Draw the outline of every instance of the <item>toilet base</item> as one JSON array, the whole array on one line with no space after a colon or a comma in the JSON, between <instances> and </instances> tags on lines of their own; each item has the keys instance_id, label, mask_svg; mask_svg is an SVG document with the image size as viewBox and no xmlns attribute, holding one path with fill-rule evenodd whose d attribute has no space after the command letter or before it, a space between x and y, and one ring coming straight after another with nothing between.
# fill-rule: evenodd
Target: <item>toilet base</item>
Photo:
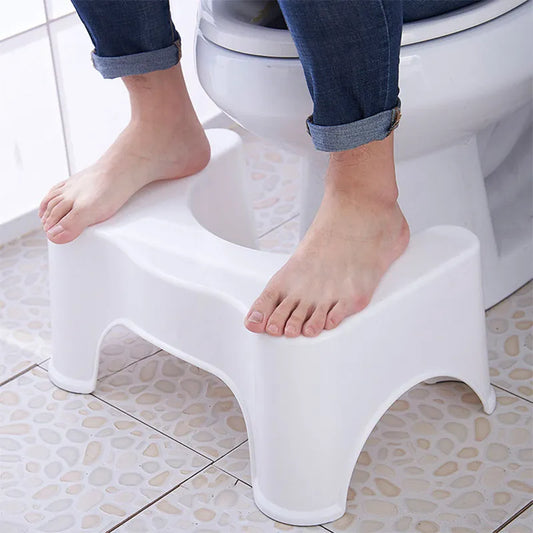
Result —
<instances>
[{"instance_id":1,"label":"toilet base","mask_svg":"<svg viewBox=\"0 0 533 533\"><path fill-rule=\"evenodd\" d=\"M367 308L314 338L289 338L250 333L242 324L247 311L270 278L290 256L256 250L246 191L246 183L241 142L235 133L223 130L208 131L213 157L207 168L195 176L169 182L152 183L137 193L114 217L85 231L76 241L63 245L49 244L52 335L52 355L48 376L57 386L73 392L88 393L96 387L100 343L108 330L119 323L173 355L216 375L226 383L237 399L245 420L250 446L252 485L258 506L266 514L279 521L297 525L312 525L334 520L344 513L350 478L363 445L380 418L401 395L420 382L444 376L463 381L478 395L486 414L495 409L494 392L490 384L481 289L478 239L469 230L452 226L433 227L413 236L408 248L384 276Z\"/></svg>"}]
</instances>

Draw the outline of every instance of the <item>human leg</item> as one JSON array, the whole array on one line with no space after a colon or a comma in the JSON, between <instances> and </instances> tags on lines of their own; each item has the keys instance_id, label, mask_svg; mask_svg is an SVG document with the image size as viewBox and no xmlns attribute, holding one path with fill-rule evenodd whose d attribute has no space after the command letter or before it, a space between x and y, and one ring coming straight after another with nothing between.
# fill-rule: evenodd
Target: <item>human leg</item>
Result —
<instances>
[{"instance_id":1,"label":"human leg","mask_svg":"<svg viewBox=\"0 0 533 533\"><path fill-rule=\"evenodd\" d=\"M105 220L114 214L134 193L148 183L156 180L181 178L201 170L209 161L209 145L190 101L179 63L180 55L180 39L171 21L168 0L119 1L115 0L74 0L74 4L92 39L95 49L92 54L93 63L105 78L121 77L129 93L131 108L130 122L114 143L96 163L53 187L41 203L39 214L49 239L59 244L73 240L88 226Z\"/></svg>"},{"instance_id":2,"label":"human leg","mask_svg":"<svg viewBox=\"0 0 533 533\"><path fill-rule=\"evenodd\" d=\"M396 0L344 0L340 1L316 0L304 4L303 0L281 0L280 5L299 52L314 105L313 114L308 120L308 128L317 149L331 152L329 167L325 179L325 194L314 221L293 255L280 271L275 274L248 313L244 324L250 331L289 336L314 336L324 329L333 329L347 316L365 308L379 281L392 262L405 250L409 239L409 229L397 203L398 192L395 179L392 132L399 122L398 69L403 6Z\"/></svg>"},{"instance_id":3,"label":"human leg","mask_svg":"<svg viewBox=\"0 0 533 533\"><path fill-rule=\"evenodd\" d=\"M402 23L440 15L475 3L479 0L278 0L297 47L314 105L313 113L306 123L317 150L330 152L330 162L325 179L325 194L315 219L290 260L269 282L265 290L253 304L245 320L246 327L252 331L291 336L316 335L323 329L335 327L347 316L365 307L383 274L406 247L409 239L409 229L396 201L398 193L395 179L392 134L400 119L400 103L398 97L399 58Z\"/></svg>"}]
</instances>

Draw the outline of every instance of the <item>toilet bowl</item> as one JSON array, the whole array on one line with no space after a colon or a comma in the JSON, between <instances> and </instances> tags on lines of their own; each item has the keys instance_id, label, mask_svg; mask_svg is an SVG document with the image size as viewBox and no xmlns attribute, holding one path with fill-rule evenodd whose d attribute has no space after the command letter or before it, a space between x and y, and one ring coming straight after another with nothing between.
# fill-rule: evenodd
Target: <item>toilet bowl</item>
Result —
<instances>
[{"instance_id":1,"label":"toilet bowl","mask_svg":"<svg viewBox=\"0 0 533 533\"><path fill-rule=\"evenodd\" d=\"M533 17L533 0L485 0L456 11L404 25L400 58L400 97L402 101L402 120L395 134L395 160L400 193L399 202L413 233L438 224L454 224L468 228L480 238L485 308L492 306L533 277L533 246L531 215L533 203L532 180L532 127L533 123L532 78L533 73L531 24ZM305 118L312 113L312 104L296 49L289 33L275 16L265 17L272 4L263 0L201 0L196 45L196 63L200 81L206 92L226 114L249 131L303 155L300 235L305 234L322 199L327 153L315 151L306 129Z\"/></svg>"}]
</instances>

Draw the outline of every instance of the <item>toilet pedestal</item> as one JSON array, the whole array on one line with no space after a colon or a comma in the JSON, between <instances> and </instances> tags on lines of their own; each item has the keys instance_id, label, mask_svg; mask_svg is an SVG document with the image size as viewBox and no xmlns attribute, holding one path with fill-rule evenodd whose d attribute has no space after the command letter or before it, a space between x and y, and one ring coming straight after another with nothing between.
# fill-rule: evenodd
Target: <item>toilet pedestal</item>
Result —
<instances>
[{"instance_id":1,"label":"toilet pedestal","mask_svg":"<svg viewBox=\"0 0 533 533\"><path fill-rule=\"evenodd\" d=\"M71 392L90 393L96 386L100 342L108 330L118 322L173 355L218 376L232 390L242 409L249 437L253 490L256 503L265 514L279 521L305 526L335 520L344 513L350 477L365 441L382 415L403 393L421 381L462 380L479 396L485 413L493 412L496 397L489 381L481 286L478 239L469 231L455 226L434 227L414 236L406 252L387 272L368 307L315 338L279 338L251 333L242 324L247 311L268 280L287 260L289 255L257 251L247 204L241 143L237 135L224 129L208 131L213 155L208 167L195 176L173 181L154 183L141 190L112 219L87 229L77 240L65 245L49 245L53 351L48 375L56 385Z\"/></svg>"}]
</instances>

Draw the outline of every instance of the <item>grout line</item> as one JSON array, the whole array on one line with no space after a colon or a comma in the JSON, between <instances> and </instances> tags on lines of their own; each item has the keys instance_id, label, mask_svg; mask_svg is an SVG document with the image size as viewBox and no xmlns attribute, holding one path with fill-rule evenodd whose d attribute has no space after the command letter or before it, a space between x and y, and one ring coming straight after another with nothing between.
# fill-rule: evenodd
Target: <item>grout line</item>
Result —
<instances>
[{"instance_id":1,"label":"grout line","mask_svg":"<svg viewBox=\"0 0 533 533\"><path fill-rule=\"evenodd\" d=\"M248 437L247 439L239 444L229 451L222 455L213 462L213 466L215 466L219 469L231 476L234 477L243 483L250 487L252 487L252 485L246 481L240 478L236 475L226 470L219 465L217 465L217 462L231 453L239 447L245 443L249 441Z\"/></svg>"},{"instance_id":2,"label":"grout line","mask_svg":"<svg viewBox=\"0 0 533 533\"><path fill-rule=\"evenodd\" d=\"M51 357L49 357L38 363L37 364L39 367L46 371L48 370L43 366L46 362L50 361Z\"/></svg>"},{"instance_id":3,"label":"grout line","mask_svg":"<svg viewBox=\"0 0 533 533\"><path fill-rule=\"evenodd\" d=\"M45 15L47 18L46 22L33 26L30 28L21 31L0 39L0 45L14 38L21 36L30 32L36 29L42 28L46 26L51 22L64 19L72 15L77 14L74 12L68 13L52 19L48 19L46 7L45 3Z\"/></svg>"},{"instance_id":4,"label":"grout line","mask_svg":"<svg viewBox=\"0 0 533 533\"><path fill-rule=\"evenodd\" d=\"M300 215L300 213L296 213L295 215L284 221L275 226L264 233L258 236L257 239L260 239L279 228L285 224L293 220Z\"/></svg>"},{"instance_id":5,"label":"grout line","mask_svg":"<svg viewBox=\"0 0 533 533\"><path fill-rule=\"evenodd\" d=\"M529 403L533 404L533 401L532 401L517 394L509 390L495 384L491 382L491 385L503 391Z\"/></svg>"},{"instance_id":6,"label":"grout line","mask_svg":"<svg viewBox=\"0 0 533 533\"><path fill-rule=\"evenodd\" d=\"M45 1L43 0L44 4L45 13L47 21L45 25L47 33L48 39L52 62L56 94L59 111L59 115L63 137L63 142L67 166L67 171L69 176L72 175L72 165L67 142L67 135L65 118L63 110L63 104L59 88L58 69L52 39L50 27L50 21L48 17L48 9ZM58 20L71 15L72 14L68 14L53 20Z\"/></svg>"},{"instance_id":7,"label":"grout line","mask_svg":"<svg viewBox=\"0 0 533 533\"><path fill-rule=\"evenodd\" d=\"M248 437L246 439L238 444L228 451L223 454L215 460L213 460L213 464L225 457L229 454L231 453L246 442L248 441ZM228 472L226 472L234 477L235 477L241 481L238 477Z\"/></svg>"},{"instance_id":8,"label":"grout line","mask_svg":"<svg viewBox=\"0 0 533 533\"><path fill-rule=\"evenodd\" d=\"M219 460L226 455L230 453L244 443L240 443L215 461L213 461L202 468L187 478L182 481L172 488L151 502L142 507L138 510L122 521L106 531L105 533L110 533L144 511L145 510L155 504L162 499L178 488L189 480L211 466L214 466L218 469L226 473L231 477L232 477L236 480L235 485L238 482L242 482L251 487L249 484L241 480L236 476L224 470L214 463Z\"/></svg>"},{"instance_id":9,"label":"grout line","mask_svg":"<svg viewBox=\"0 0 533 533\"><path fill-rule=\"evenodd\" d=\"M240 478L236 475L226 470L222 467L221 466L216 464L218 460L219 460L223 457L221 457L214 462L212 466L214 466L223 472L235 478L240 482L241 482L251 488L252 488L252 485L246 481Z\"/></svg>"},{"instance_id":10,"label":"grout line","mask_svg":"<svg viewBox=\"0 0 533 533\"><path fill-rule=\"evenodd\" d=\"M31 366L21 371L5 380L1 382L0 383L0 387L16 379L26 373L39 366L37 363L33 363Z\"/></svg>"},{"instance_id":11,"label":"grout line","mask_svg":"<svg viewBox=\"0 0 533 533\"><path fill-rule=\"evenodd\" d=\"M16 38L25 34L29 33L34 30L39 29L40 29L46 26L47 22L45 22L27 29L11 35L2 39L0 39L0 44L2 44L6 42L11 39Z\"/></svg>"},{"instance_id":12,"label":"grout line","mask_svg":"<svg viewBox=\"0 0 533 533\"><path fill-rule=\"evenodd\" d=\"M49 18L46 4L46 0L45 2L45 12L47 19L46 25L47 24L49 24L59 20L62 20L72 16L77 16L77 12L74 10L70 12L60 16L53 18Z\"/></svg>"},{"instance_id":13,"label":"grout line","mask_svg":"<svg viewBox=\"0 0 533 533\"><path fill-rule=\"evenodd\" d=\"M527 511L527 509L533 505L533 500L532 500L521 509L515 513L508 519L502 524L491 533L498 533L501 531L508 525L522 514Z\"/></svg>"},{"instance_id":14,"label":"grout line","mask_svg":"<svg viewBox=\"0 0 533 533\"><path fill-rule=\"evenodd\" d=\"M110 533L114 531L136 516L143 512L145 510L158 502L165 497L178 488L193 477L200 473L212 465L211 463L202 468L179 483L152 501L142 507L129 516L106 531L105 533Z\"/></svg>"},{"instance_id":15,"label":"grout line","mask_svg":"<svg viewBox=\"0 0 533 533\"><path fill-rule=\"evenodd\" d=\"M152 353L134 361L130 363L126 366L116 371L101 377L97 379L97 382L101 382L109 377L114 375L132 366L141 361L143 361L149 358L158 353L164 351L161 349L156 347L156 350Z\"/></svg>"},{"instance_id":16,"label":"grout line","mask_svg":"<svg viewBox=\"0 0 533 533\"><path fill-rule=\"evenodd\" d=\"M150 428L160 434L187 448L197 454L201 456L210 461L210 464L214 464L215 460L198 451L169 435L133 415L122 409L105 400L99 396L94 392L89 394L96 398L127 416Z\"/></svg>"}]
</instances>

